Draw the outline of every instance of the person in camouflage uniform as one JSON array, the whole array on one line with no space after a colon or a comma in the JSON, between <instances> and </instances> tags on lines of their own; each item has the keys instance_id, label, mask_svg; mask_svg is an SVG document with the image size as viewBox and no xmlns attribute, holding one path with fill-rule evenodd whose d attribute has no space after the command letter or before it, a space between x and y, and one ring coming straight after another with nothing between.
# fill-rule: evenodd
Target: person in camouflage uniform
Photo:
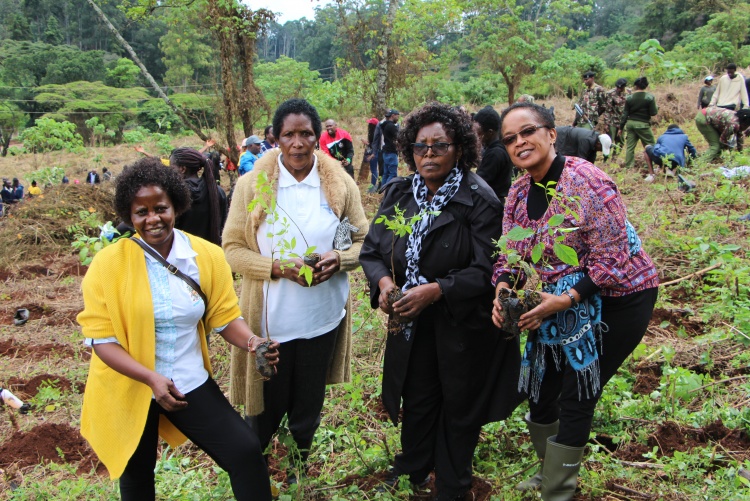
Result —
<instances>
[{"instance_id":1,"label":"person in camouflage uniform","mask_svg":"<svg viewBox=\"0 0 750 501\"><path fill-rule=\"evenodd\" d=\"M601 86L595 83L594 79L595 73L591 71L588 71L582 75L585 88L579 97L578 104L583 111L583 117L577 115L572 126L578 126L590 129L596 128L599 120L599 116L604 110L605 91Z\"/></svg>"},{"instance_id":2,"label":"person in camouflage uniform","mask_svg":"<svg viewBox=\"0 0 750 501\"><path fill-rule=\"evenodd\" d=\"M699 110L695 118L696 126L709 144L709 148L704 155L704 159L709 162L719 158L722 148L731 149L729 142L733 135L736 139L736 150L742 151L745 137L750 131L750 109L743 109L736 112L732 110L713 106Z\"/></svg>"},{"instance_id":3,"label":"person in camouflage uniform","mask_svg":"<svg viewBox=\"0 0 750 501\"><path fill-rule=\"evenodd\" d=\"M627 94L626 90L627 80L622 77L615 82L615 88L607 92L605 96L604 107L604 113L600 116L599 123L600 132L608 134L618 147L615 152L619 151L622 147L624 143L624 136L620 132L620 123L626 100Z\"/></svg>"}]
</instances>

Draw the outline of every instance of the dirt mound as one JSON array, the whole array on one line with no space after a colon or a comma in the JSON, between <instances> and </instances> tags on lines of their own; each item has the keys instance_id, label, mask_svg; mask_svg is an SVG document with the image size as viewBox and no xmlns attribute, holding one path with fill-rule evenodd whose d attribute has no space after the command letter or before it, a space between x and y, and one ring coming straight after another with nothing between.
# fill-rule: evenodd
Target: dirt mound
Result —
<instances>
[{"instance_id":1,"label":"dirt mound","mask_svg":"<svg viewBox=\"0 0 750 501\"><path fill-rule=\"evenodd\" d=\"M373 474L364 476L354 475L350 475L343 479L341 484L346 486L355 485L363 492L374 492L379 487L383 486L384 482L388 476L388 472L382 471ZM472 485L470 490L464 497L465 500L479 501L486 501L490 499L492 492L492 485L480 478L474 476L472 479ZM414 500L426 500L433 499L436 491L434 474L430 474L427 484L423 487L415 491L409 499Z\"/></svg>"},{"instance_id":2,"label":"dirt mound","mask_svg":"<svg viewBox=\"0 0 750 501\"><path fill-rule=\"evenodd\" d=\"M0 341L0 356L4 356L12 358L29 358L33 360L41 360L53 355L60 357L73 357L74 351L70 346L54 343L50 343L39 345L26 345L18 343L12 338Z\"/></svg>"},{"instance_id":3,"label":"dirt mound","mask_svg":"<svg viewBox=\"0 0 750 501\"><path fill-rule=\"evenodd\" d=\"M660 387L662 371L661 365L656 364L640 366L635 368L636 378L633 388L633 392L642 395L649 395Z\"/></svg>"},{"instance_id":4,"label":"dirt mound","mask_svg":"<svg viewBox=\"0 0 750 501\"><path fill-rule=\"evenodd\" d=\"M33 398L38 392L43 383L47 382L50 385L55 387L64 392L72 390L73 384L65 377L49 374L40 374L26 381L16 377L12 377L8 379L7 384L9 389L20 398L25 399Z\"/></svg>"},{"instance_id":5,"label":"dirt mound","mask_svg":"<svg viewBox=\"0 0 750 501\"><path fill-rule=\"evenodd\" d=\"M116 217L113 210L113 192L106 188L72 184L51 187L46 189L43 195L26 200L11 209L0 230L0 241L4 242L0 249L0 269L8 269L22 260L28 262L35 261L52 252L71 251L70 244L74 238L73 232L67 231L69 227L82 224L80 214L97 214L101 224L109 220L116 223ZM90 229L92 237L99 229Z\"/></svg>"},{"instance_id":6,"label":"dirt mound","mask_svg":"<svg viewBox=\"0 0 750 501\"><path fill-rule=\"evenodd\" d=\"M84 460L91 462L95 457L87 443L76 429L64 424L46 423L35 427L27 432L17 432L0 447L0 467L5 468L15 464L20 467L33 466L41 462L68 463L78 462Z\"/></svg>"},{"instance_id":7,"label":"dirt mound","mask_svg":"<svg viewBox=\"0 0 750 501\"><path fill-rule=\"evenodd\" d=\"M736 452L746 458L750 457L750 438L744 430L726 428L720 419L703 428L693 428L683 427L674 422L668 421L659 426L657 430L648 438L648 446L652 448L657 445L659 455L672 456L675 451L685 452L697 447L702 447L711 442L719 443L724 450Z\"/></svg>"}]
</instances>

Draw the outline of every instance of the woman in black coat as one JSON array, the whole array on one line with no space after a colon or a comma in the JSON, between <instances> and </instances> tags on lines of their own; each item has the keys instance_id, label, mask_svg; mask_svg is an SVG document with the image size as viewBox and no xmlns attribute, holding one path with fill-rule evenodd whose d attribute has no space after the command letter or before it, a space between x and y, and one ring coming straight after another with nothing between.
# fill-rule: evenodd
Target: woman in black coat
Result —
<instances>
[{"instance_id":1,"label":"woman in black coat","mask_svg":"<svg viewBox=\"0 0 750 501\"><path fill-rule=\"evenodd\" d=\"M408 116L397 140L405 161L416 173L406 178L397 178L384 187L384 196L376 217L393 215L397 206L408 217L422 213L409 235L395 239L394 271L391 267L392 231L373 221L359 258L370 285L371 305L391 315L385 356L382 394L385 407L394 423L398 420L400 405L403 399L402 447L387 483L394 485L400 475L408 475L413 483L420 485L434 468L439 500L461 499L471 486L471 464L482 424L506 418L518 404L517 382L520 359L518 340L509 338L491 323L493 292L491 282L493 241L501 234L500 202L486 183L469 169L477 165L479 145L469 114L434 102ZM397 287L405 293L403 298L390 305L388 295ZM394 313L406 318L407 323L394 323Z\"/></svg>"}]
</instances>

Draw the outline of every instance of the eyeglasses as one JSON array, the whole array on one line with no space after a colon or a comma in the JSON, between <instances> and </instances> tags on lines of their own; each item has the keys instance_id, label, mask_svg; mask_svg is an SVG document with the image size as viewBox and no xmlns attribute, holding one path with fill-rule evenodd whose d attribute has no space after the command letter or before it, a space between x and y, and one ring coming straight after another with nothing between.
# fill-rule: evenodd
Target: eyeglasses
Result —
<instances>
[{"instance_id":1,"label":"eyeglasses","mask_svg":"<svg viewBox=\"0 0 750 501\"><path fill-rule=\"evenodd\" d=\"M520 136L525 139L536 133L538 129L545 128L549 127L545 125L533 125L525 128L515 134L508 135L501 138L501 142L506 146L509 146L517 141L517 137Z\"/></svg>"},{"instance_id":2,"label":"eyeglasses","mask_svg":"<svg viewBox=\"0 0 750 501\"><path fill-rule=\"evenodd\" d=\"M446 155L450 146L457 143L437 142L431 145L428 145L424 143L412 143L412 148L415 155L421 156L425 156L428 150L432 150L432 153L436 156L441 156Z\"/></svg>"}]
</instances>

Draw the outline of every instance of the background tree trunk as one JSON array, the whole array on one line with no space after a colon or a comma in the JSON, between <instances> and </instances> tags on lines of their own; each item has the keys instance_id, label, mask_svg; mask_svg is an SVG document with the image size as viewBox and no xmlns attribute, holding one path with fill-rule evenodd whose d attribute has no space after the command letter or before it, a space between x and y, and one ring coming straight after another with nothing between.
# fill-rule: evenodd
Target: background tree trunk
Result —
<instances>
[{"instance_id":1,"label":"background tree trunk","mask_svg":"<svg viewBox=\"0 0 750 501\"><path fill-rule=\"evenodd\" d=\"M378 61L376 81L376 93L373 111L376 117L383 117L387 109L386 101L388 94L388 63L389 53L388 46L393 30L393 26L398 8L398 0L389 0L387 13L380 44L378 51Z\"/></svg>"}]
</instances>

